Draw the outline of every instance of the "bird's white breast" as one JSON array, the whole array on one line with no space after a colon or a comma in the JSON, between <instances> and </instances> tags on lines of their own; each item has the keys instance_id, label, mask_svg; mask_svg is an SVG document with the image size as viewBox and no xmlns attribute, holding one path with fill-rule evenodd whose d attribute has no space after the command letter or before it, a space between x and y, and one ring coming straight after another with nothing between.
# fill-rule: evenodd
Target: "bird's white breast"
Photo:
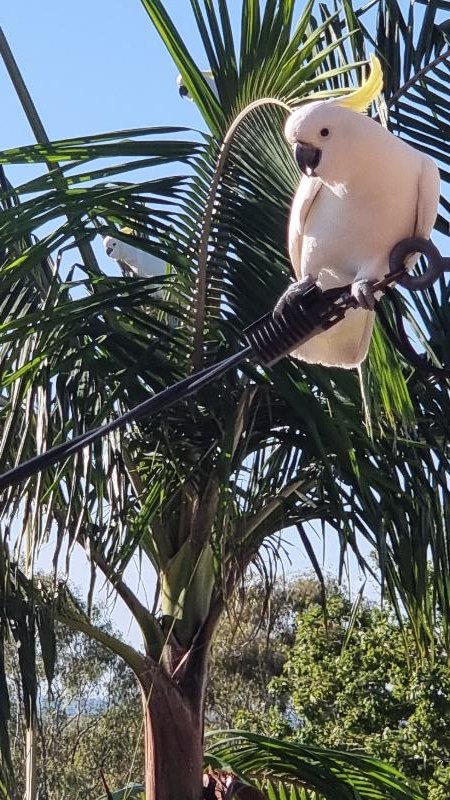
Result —
<instances>
[{"instance_id":1,"label":"bird's white breast","mask_svg":"<svg viewBox=\"0 0 450 800\"><path fill-rule=\"evenodd\" d=\"M342 285L352 281L357 274L370 278L380 277L388 270L388 258L390 250L402 238L413 236L416 222L420 159L418 154L408 152L410 148L398 148L394 157L387 165L369 153L363 172L357 176L353 175L348 183L329 186L324 183L311 206L304 225L302 251L302 273L318 278L324 288Z\"/></svg>"}]
</instances>

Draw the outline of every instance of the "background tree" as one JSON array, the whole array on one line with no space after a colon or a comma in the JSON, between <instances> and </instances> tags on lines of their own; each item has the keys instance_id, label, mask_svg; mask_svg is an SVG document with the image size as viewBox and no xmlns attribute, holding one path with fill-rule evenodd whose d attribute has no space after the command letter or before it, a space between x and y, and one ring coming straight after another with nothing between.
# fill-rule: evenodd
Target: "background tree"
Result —
<instances>
[{"instance_id":1,"label":"background tree","mask_svg":"<svg viewBox=\"0 0 450 800\"><path fill-rule=\"evenodd\" d=\"M328 592L326 626L321 606L315 602L296 617L295 641L287 651L281 676L273 679L269 688L269 693L292 737L300 741L352 751L365 751L393 764L405 774L418 781L427 797L434 800L443 800L448 792L450 751L448 728L450 716L450 688L448 668L448 652L443 644L441 627L435 630L436 657L433 664L417 658L412 627L406 620L401 626L390 608L382 609L365 601L352 604L343 592L334 587Z\"/></svg>"},{"instance_id":2,"label":"background tree","mask_svg":"<svg viewBox=\"0 0 450 800\"><path fill-rule=\"evenodd\" d=\"M56 624L57 656L55 672L50 692L42 661L42 655L38 652L37 739L38 751L38 769L37 776L38 796L44 800L62 800L69 797L73 800L93 800L104 793L103 777L112 790L130 783L131 779L142 782L143 774L142 726L139 711L139 692L133 675L124 662L111 651L94 640L63 625ZM23 757L25 733L22 692L15 647L10 646L7 651L6 669L12 706L11 721L12 756L14 767L16 793L18 797L24 796L25 766ZM118 637L107 618L107 608L96 605L92 610L92 621L101 631Z\"/></svg>"},{"instance_id":3,"label":"background tree","mask_svg":"<svg viewBox=\"0 0 450 800\"><path fill-rule=\"evenodd\" d=\"M401 625L390 607L382 608L358 595L353 602L347 592L333 581L327 581L325 614L320 583L308 577L301 577L276 586L272 592L270 606L261 620L265 590L258 582L252 585L244 601L235 605L228 618L223 619L213 647L206 720L214 727L247 729L267 735L350 752L367 752L389 763L418 783L428 800L444 800L448 792L450 753L449 725L450 715L450 684L448 658L441 624L434 631L436 657L433 663L417 657L413 627L404 619Z\"/></svg>"},{"instance_id":4,"label":"background tree","mask_svg":"<svg viewBox=\"0 0 450 800\"><path fill-rule=\"evenodd\" d=\"M2 194L1 243L7 253L2 271L0 347L5 401L0 456L2 469L112 417L200 366L210 364L237 348L242 328L273 305L290 275L284 240L288 210L298 176L281 133L285 103L294 105L315 90L334 95L349 89L351 63L364 57L370 19L346 2L341 12L309 1L295 24L293 0L264 5L248 0L241 4L241 40L236 48L227 3L191 3L220 97L216 100L159 0L142 2L171 52L209 128L206 136L165 128L99 135L0 153L2 163L45 162L50 172ZM446 538L448 391L401 366L379 332L374 339L368 382L377 423L373 436L362 426L358 383L354 374L309 367L287 360L268 372L248 366L154 420L140 421L87 448L84 453L10 490L3 499L2 517L8 527L17 511L36 548L55 531L58 551L63 537L86 547L95 569L109 580L141 627L143 654L93 625L59 588L54 610L58 618L111 648L132 667L141 685L146 723L146 796L197 798L201 769L204 701L210 643L230 596L263 546L276 556L272 538L284 527L295 523L314 560L303 524L315 519L337 530L344 550L348 543L360 558L356 535L361 533L378 552L387 587L408 609L422 652L430 651L436 607L448 618ZM428 3L424 19L413 6L406 24L397 3L379 2L378 38L393 45L386 62L386 96L397 130L446 164L449 128L442 96L447 84L445 33L435 18L441 3ZM152 281L106 278L88 252L77 272L60 250L126 223L142 237L141 246L173 265L165 301L155 299ZM130 591L124 572L134 553L154 566L159 578L157 597L151 611ZM445 352L446 306L432 291L418 303L438 353ZM429 547L433 552L436 606L430 606L425 588ZM249 110L231 135L230 128L250 101L269 96L278 99ZM31 247L36 230L42 239Z\"/></svg>"},{"instance_id":5,"label":"background tree","mask_svg":"<svg viewBox=\"0 0 450 800\"><path fill-rule=\"evenodd\" d=\"M273 678L281 675L290 650L295 641L297 614L301 618L302 613L311 603L323 606L323 588L315 578L303 576L298 579L291 579L285 583L278 580L270 589L270 593L259 580L253 580L235 594L220 622L212 649L206 709L206 723L208 728L232 728L249 729L273 735L290 732L289 724L282 719L276 700L268 690Z\"/></svg>"},{"instance_id":6,"label":"background tree","mask_svg":"<svg viewBox=\"0 0 450 800\"><path fill-rule=\"evenodd\" d=\"M369 753L392 765L417 783L428 800L444 800L448 796L450 752L449 726L450 714L450 688L447 651L443 642L441 624L434 631L436 656L434 663L418 658L412 625L406 619L401 625L390 607L382 608L358 595L353 602L347 592L333 581L327 582L327 602L325 615L319 583L309 578L300 578L277 586L272 595L273 604L256 630L257 610L264 606L264 588L254 583L241 607L241 620L232 617L220 626L213 648L210 690L212 723L230 727L235 727L312 746L320 746L350 753Z\"/></svg>"}]
</instances>

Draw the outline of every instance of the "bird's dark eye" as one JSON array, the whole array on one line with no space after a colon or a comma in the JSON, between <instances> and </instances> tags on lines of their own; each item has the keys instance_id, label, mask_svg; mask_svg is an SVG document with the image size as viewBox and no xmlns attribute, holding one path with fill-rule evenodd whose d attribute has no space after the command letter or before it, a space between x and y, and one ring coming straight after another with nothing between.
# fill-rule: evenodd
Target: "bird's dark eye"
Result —
<instances>
[{"instance_id":1,"label":"bird's dark eye","mask_svg":"<svg viewBox=\"0 0 450 800\"><path fill-rule=\"evenodd\" d=\"M325 138L326 137L329 135L329 129L327 128L322 128L320 132L320 135Z\"/></svg>"}]
</instances>

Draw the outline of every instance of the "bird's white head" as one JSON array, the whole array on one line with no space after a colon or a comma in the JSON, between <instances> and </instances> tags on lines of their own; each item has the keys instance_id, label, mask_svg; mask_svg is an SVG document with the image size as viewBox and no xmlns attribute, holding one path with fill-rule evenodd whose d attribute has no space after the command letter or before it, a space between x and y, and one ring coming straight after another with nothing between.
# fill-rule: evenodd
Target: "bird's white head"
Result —
<instances>
[{"instance_id":1,"label":"bird's white head","mask_svg":"<svg viewBox=\"0 0 450 800\"><path fill-rule=\"evenodd\" d=\"M192 101L193 99L187 87L183 76L179 74L176 81L179 93L182 98L187 98ZM215 80L211 71L207 70L203 70L202 74L206 82L213 93L218 100L218 92Z\"/></svg>"},{"instance_id":2,"label":"bird's white head","mask_svg":"<svg viewBox=\"0 0 450 800\"><path fill-rule=\"evenodd\" d=\"M294 155L302 172L309 177L319 177L328 182L342 182L349 175L352 165L357 166L358 154L367 154L368 141L379 126L362 113L379 94L382 88L382 75L380 61L374 55L371 60L371 71L367 80L350 94L336 100L314 101L297 108L288 118L285 128L285 136L294 149Z\"/></svg>"},{"instance_id":3,"label":"bird's white head","mask_svg":"<svg viewBox=\"0 0 450 800\"><path fill-rule=\"evenodd\" d=\"M121 259L120 251L121 241L109 235L103 238L103 244L107 255L116 260Z\"/></svg>"}]
</instances>

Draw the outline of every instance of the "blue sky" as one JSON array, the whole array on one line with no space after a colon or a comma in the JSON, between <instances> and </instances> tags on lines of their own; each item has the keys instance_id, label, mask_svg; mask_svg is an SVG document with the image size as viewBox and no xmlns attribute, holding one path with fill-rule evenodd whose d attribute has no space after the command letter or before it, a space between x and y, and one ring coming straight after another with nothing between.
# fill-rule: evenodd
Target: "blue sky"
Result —
<instances>
[{"instance_id":1,"label":"blue sky","mask_svg":"<svg viewBox=\"0 0 450 800\"><path fill-rule=\"evenodd\" d=\"M96 132L158 124L174 124L199 125L199 117L192 103L182 103L175 86L177 71L139 0L80 0L76 5L56 0L46 0L42 3L31 3L27 0L15 0L3 5L0 21L50 138L61 138ZM0 149L32 142L33 138L11 86L5 68L0 64L0 92L1 102ZM203 57L187 0L167 0L166 7L184 32L194 55L201 64Z\"/></svg>"},{"instance_id":2,"label":"blue sky","mask_svg":"<svg viewBox=\"0 0 450 800\"><path fill-rule=\"evenodd\" d=\"M28 0L15 0L2 5L0 22L50 138L57 139L105 131L157 125L182 125L203 128L203 124L194 104L180 99L176 85L177 70L139 0L80 0L76 5L59 0L45 0L41 3L32 3ZM33 137L4 67L0 60L0 96L1 100L0 149L32 143ZM190 50L200 67L207 67L188 0L165 0L165 6L183 33ZM86 584L87 568L83 555L74 557L71 572L76 583ZM127 618L119 604L114 613L114 620L127 635ZM306 567L308 562L298 551L291 551L294 565L297 569ZM336 568L337 550L332 544L325 560L328 566ZM145 597L144 585L152 586L148 575L140 586L140 595ZM240 0L230 0L229 7L240 11ZM52 547L48 547L44 563L49 565ZM29 178L34 167L21 167ZM131 580L136 586L139 582L136 572ZM8 175L14 181L16 172L9 170ZM359 577L353 567L356 589Z\"/></svg>"}]
</instances>

